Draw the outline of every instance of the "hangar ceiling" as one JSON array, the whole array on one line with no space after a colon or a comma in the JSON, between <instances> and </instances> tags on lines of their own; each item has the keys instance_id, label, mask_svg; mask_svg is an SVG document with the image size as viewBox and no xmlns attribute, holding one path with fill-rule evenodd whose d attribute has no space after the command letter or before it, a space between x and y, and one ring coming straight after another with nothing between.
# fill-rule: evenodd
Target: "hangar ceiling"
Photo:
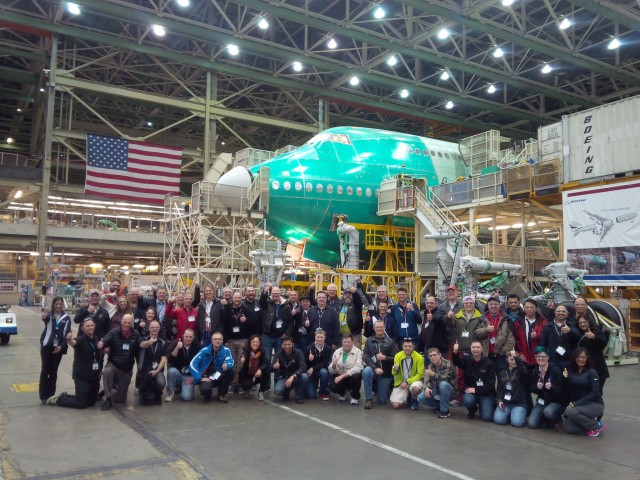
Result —
<instances>
[{"instance_id":1,"label":"hangar ceiling","mask_svg":"<svg viewBox=\"0 0 640 480\"><path fill-rule=\"evenodd\" d=\"M56 42L55 127L60 136L52 155L69 165L57 181L81 185L83 177L83 139L77 132L93 131L146 139L202 151L205 140L205 110L210 120L211 152L236 151L247 146L269 150L303 142L322 126L351 125L371 126L454 140L493 128L513 138L535 137L537 126L557 121L565 114L632 96L640 91L640 8L636 0L514 0L467 1L253 0L75 0L79 14L71 13L68 2L39 0L4 0L0 10L0 149L36 154L41 151L52 41ZM190 183L203 175L197 153L183 164L183 182ZM159 37L156 25L164 27L165 35ZM608 48L615 38L620 47Z\"/></svg>"}]
</instances>

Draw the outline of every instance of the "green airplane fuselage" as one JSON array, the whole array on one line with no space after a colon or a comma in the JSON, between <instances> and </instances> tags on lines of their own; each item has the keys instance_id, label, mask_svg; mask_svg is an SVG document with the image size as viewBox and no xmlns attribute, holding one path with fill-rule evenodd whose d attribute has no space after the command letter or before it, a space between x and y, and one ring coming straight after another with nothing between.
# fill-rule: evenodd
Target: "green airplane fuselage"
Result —
<instances>
[{"instance_id":1,"label":"green airplane fuselage","mask_svg":"<svg viewBox=\"0 0 640 480\"><path fill-rule=\"evenodd\" d=\"M250 168L255 178L261 167L270 167L270 195L267 228L271 234L289 243L305 244L304 258L330 265L339 264L339 243L336 233L329 230L333 214L348 215L348 223L383 224L388 218L377 215L378 199L376 193L383 180L402 174L425 179L429 187L467 175L468 171L459 154L457 144L389 131L352 127L336 127L322 132L297 149ZM391 219L395 225L413 225L413 218L395 217Z\"/></svg>"}]
</instances>

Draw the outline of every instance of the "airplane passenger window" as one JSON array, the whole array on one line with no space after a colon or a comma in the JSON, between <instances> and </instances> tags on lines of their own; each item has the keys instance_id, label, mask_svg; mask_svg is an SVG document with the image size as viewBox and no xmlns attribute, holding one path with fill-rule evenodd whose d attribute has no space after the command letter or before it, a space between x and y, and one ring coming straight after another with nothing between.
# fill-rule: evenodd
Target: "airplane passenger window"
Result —
<instances>
[{"instance_id":1,"label":"airplane passenger window","mask_svg":"<svg viewBox=\"0 0 640 480\"><path fill-rule=\"evenodd\" d=\"M357 187L356 190L356 195L358 196L362 196L362 189L361 187Z\"/></svg>"},{"instance_id":2,"label":"airplane passenger window","mask_svg":"<svg viewBox=\"0 0 640 480\"><path fill-rule=\"evenodd\" d=\"M365 193L367 197L371 197L372 196L372 192L371 188L366 188Z\"/></svg>"},{"instance_id":3,"label":"airplane passenger window","mask_svg":"<svg viewBox=\"0 0 640 480\"><path fill-rule=\"evenodd\" d=\"M347 195L349 195L349 196L353 194L353 187L349 186L347 188Z\"/></svg>"},{"instance_id":4,"label":"airplane passenger window","mask_svg":"<svg viewBox=\"0 0 640 480\"><path fill-rule=\"evenodd\" d=\"M337 191L338 195L342 195L343 193L343 187L339 185L337 188Z\"/></svg>"},{"instance_id":5,"label":"airplane passenger window","mask_svg":"<svg viewBox=\"0 0 640 480\"><path fill-rule=\"evenodd\" d=\"M316 189L317 193L322 193L323 189L323 185L319 183L316 185Z\"/></svg>"},{"instance_id":6,"label":"airplane passenger window","mask_svg":"<svg viewBox=\"0 0 640 480\"><path fill-rule=\"evenodd\" d=\"M424 155L427 156L429 155L429 151L426 149L424 149L423 152Z\"/></svg>"},{"instance_id":7,"label":"airplane passenger window","mask_svg":"<svg viewBox=\"0 0 640 480\"><path fill-rule=\"evenodd\" d=\"M418 148L415 149L415 154L417 155L421 155L421 150Z\"/></svg>"},{"instance_id":8,"label":"airplane passenger window","mask_svg":"<svg viewBox=\"0 0 640 480\"><path fill-rule=\"evenodd\" d=\"M305 188L307 192L311 192L313 190L313 186L312 183L306 183L305 186Z\"/></svg>"},{"instance_id":9,"label":"airplane passenger window","mask_svg":"<svg viewBox=\"0 0 640 480\"><path fill-rule=\"evenodd\" d=\"M443 154L442 156L442 152L438 152L438 157L442 158Z\"/></svg>"},{"instance_id":10,"label":"airplane passenger window","mask_svg":"<svg viewBox=\"0 0 640 480\"><path fill-rule=\"evenodd\" d=\"M408 147L408 150L407 150L409 154L413 154L413 149L410 147Z\"/></svg>"},{"instance_id":11,"label":"airplane passenger window","mask_svg":"<svg viewBox=\"0 0 640 480\"><path fill-rule=\"evenodd\" d=\"M450 157L449 158L449 153L445 152L445 158L449 159Z\"/></svg>"},{"instance_id":12,"label":"airplane passenger window","mask_svg":"<svg viewBox=\"0 0 640 480\"><path fill-rule=\"evenodd\" d=\"M295 190L299 192L302 190L302 183L300 182L296 182L295 185Z\"/></svg>"},{"instance_id":13,"label":"airplane passenger window","mask_svg":"<svg viewBox=\"0 0 640 480\"><path fill-rule=\"evenodd\" d=\"M431 156L434 157L436 156L436 152L433 150L431 150Z\"/></svg>"},{"instance_id":14,"label":"airplane passenger window","mask_svg":"<svg viewBox=\"0 0 640 480\"><path fill-rule=\"evenodd\" d=\"M334 189L333 186L334 185L328 184L327 187L327 193L332 194Z\"/></svg>"}]
</instances>

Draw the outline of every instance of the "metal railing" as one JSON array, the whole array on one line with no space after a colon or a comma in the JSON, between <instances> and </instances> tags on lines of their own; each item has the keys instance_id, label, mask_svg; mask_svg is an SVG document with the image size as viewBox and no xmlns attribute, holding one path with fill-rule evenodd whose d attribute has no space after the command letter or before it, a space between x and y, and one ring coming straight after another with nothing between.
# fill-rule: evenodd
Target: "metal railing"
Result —
<instances>
[{"instance_id":1,"label":"metal railing","mask_svg":"<svg viewBox=\"0 0 640 480\"><path fill-rule=\"evenodd\" d=\"M494 203L505 198L505 192L503 182L503 175L502 171L486 174L455 182L443 184L431 187L431 192L439 198L444 206L449 207L453 206L489 203Z\"/></svg>"}]
</instances>

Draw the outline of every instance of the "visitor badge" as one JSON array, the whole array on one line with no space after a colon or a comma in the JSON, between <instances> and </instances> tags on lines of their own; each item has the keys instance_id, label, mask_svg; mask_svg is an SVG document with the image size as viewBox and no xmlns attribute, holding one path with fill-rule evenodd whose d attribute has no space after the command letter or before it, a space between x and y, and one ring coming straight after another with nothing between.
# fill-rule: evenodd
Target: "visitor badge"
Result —
<instances>
[{"instance_id":1,"label":"visitor badge","mask_svg":"<svg viewBox=\"0 0 640 480\"><path fill-rule=\"evenodd\" d=\"M254 309L254 311L258 312L260 309L260 307L259 306L255 306Z\"/></svg>"},{"instance_id":2,"label":"visitor badge","mask_svg":"<svg viewBox=\"0 0 640 480\"><path fill-rule=\"evenodd\" d=\"M276 323L276 328L278 329L282 328L283 324L284 323L280 320L279 319Z\"/></svg>"},{"instance_id":3,"label":"visitor badge","mask_svg":"<svg viewBox=\"0 0 640 480\"><path fill-rule=\"evenodd\" d=\"M406 329L409 327L409 326L408 322L402 322L401 324L401 328Z\"/></svg>"},{"instance_id":4,"label":"visitor badge","mask_svg":"<svg viewBox=\"0 0 640 480\"><path fill-rule=\"evenodd\" d=\"M556 352L560 355L564 355L566 353L566 349L563 347L561 346L559 346L556 348Z\"/></svg>"},{"instance_id":5,"label":"visitor badge","mask_svg":"<svg viewBox=\"0 0 640 480\"><path fill-rule=\"evenodd\" d=\"M298 331L299 331L299 333L305 334L306 332L306 331L305 327L301 326Z\"/></svg>"},{"instance_id":6,"label":"visitor badge","mask_svg":"<svg viewBox=\"0 0 640 480\"><path fill-rule=\"evenodd\" d=\"M233 333L239 333L240 331L240 327L236 326L234 326L233 329Z\"/></svg>"},{"instance_id":7,"label":"visitor badge","mask_svg":"<svg viewBox=\"0 0 640 480\"><path fill-rule=\"evenodd\" d=\"M59 342L57 337L54 337L53 341L53 345L54 347L58 347L59 346Z\"/></svg>"},{"instance_id":8,"label":"visitor badge","mask_svg":"<svg viewBox=\"0 0 640 480\"><path fill-rule=\"evenodd\" d=\"M128 343L124 343L122 346L122 349L126 351L128 351L130 349L130 345Z\"/></svg>"},{"instance_id":9,"label":"visitor badge","mask_svg":"<svg viewBox=\"0 0 640 480\"><path fill-rule=\"evenodd\" d=\"M484 384L482 380L477 380L476 384L478 387L482 387Z\"/></svg>"},{"instance_id":10,"label":"visitor badge","mask_svg":"<svg viewBox=\"0 0 640 480\"><path fill-rule=\"evenodd\" d=\"M537 403L541 405L544 405L545 404L545 400L542 398L538 398Z\"/></svg>"},{"instance_id":11,"label":"visitor badge","mask_svg":"<svg viewBox=\"0 0 640 480\"><path fill-rule=\"evenodd\" d=\"M492 337L491 339L490 337L490 344L495 344L496 342L496 337Z\"/></svg>"},{"instance_id":12,"label":"visitor badge","mask_svg":"<svg viewBox=\"0 0 640 480\"><path fill-rule=\"evenodd\" d=\"M469 336L469 332L465 331L466 332L462 332L462 338L468 338Z\"/></svg>"},{"instance_id":13,"label":"visitor badge","mask_svg":"<svg viewBox=\"0 0 640 480\"><path fill-rule=\"evenodd\" d=\"M510 393L504 395L504 400L508 401L512 400L510 399L512 398Z\"/></svg>"},{"instance_id":14,"label":"visitor badge","mask_svg":"<svg viewBox=\"0 0 640 480\"><path fill-rule=\"evenodd\" d=\"M220 372L215 372L214 374L210 376L210 378L213 382L214 381L220 378L221 374Z\"/></svg>"},{"instance_id":15,"label":"visitor badge","mask_svg":"<svg viewBox=\"0 0 640 480\"><path fill-rule=\"evenodd\" d=\"M374 354L373 356L371 356L372 361L375 363L377 363L377 358Z\"/></svg>"},{"instance_id":16,"label":"visitor badge","mask_svg":"<svg viewBox=\"0 0 640 480\"><path fill-rule=\"evenodd\" d=\"M153 370L157 369L158 365L158 363L154 361L151 366Z\"/></svg>"},{"instance_id":17,"label":"visitor badge","mask_svg":"<svg viewBox=\"0 0 640 480\"><path fill-rule=\"evenodd\" d=\"M188 317L188 321L191 322L195 322L195 316L191 315L189 316Z\"/></svg>"},{"instance_id":18,"label":"visitor badge","mask_svg":"<svg viewBox=\"0 0 640 480\"><path fill-rule=\"evenodd\" d=\"M512 382L511 384L510 382L505 385L506 390L512 390Z\"/></svg>"},{"instance_id":19,"label":"visitor badge","mask_svg":"<svg viewBox=\"0 0 640 480\"><path fill-rule=\"evenodd\" d=\"M93 362L92 367L93 370L96 371L99 369L99 363L97 362Z\"/></svg>"},{"instance_id":20,"label":"visitor badge","mask_svg":"<svg viewBox=\"0 0 640 480\"><path fill-rule=\"evenodd\" d=\"M182 374L186 375L189 374L189 368L187 367L183 367L182 370Z\"/></svg>"}]
</instances>

